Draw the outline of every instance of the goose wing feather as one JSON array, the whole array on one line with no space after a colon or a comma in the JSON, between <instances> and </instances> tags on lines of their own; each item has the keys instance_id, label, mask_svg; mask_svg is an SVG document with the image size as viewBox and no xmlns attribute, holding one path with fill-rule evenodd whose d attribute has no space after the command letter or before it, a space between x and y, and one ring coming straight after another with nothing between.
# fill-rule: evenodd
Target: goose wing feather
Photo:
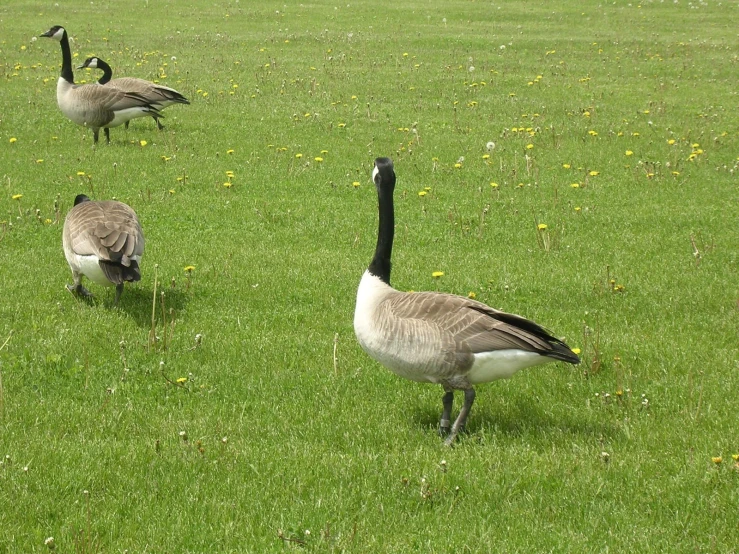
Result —
<instances>
[{"instance_id":1,"label":"goose wing feather","mask_svg":"<svg viewBox=\"0 0 739 554\"><path fill-rule=\"evenodd\" d=\"M80 104L90 106L94 106L101 110L110 110L114 111L147 105L147 100L141 96L134 93L128 93L116 88L107 87L97 84L74 85L74 94Z\"/></svg>"},{"instance_id":2,"label":"goose wing feather","mask_svg":"<svg viewBox=\"0 0 739 554\"><path fill-rule=\"evenodd\" d=\"M169 87L158 85L140 78L128 77L121 77L110 81L106 86L111 86L120 90L138 93L144 96L151 102L156 103L160 103L164 102L189 104L190 102L179 92Z\"/></svg>"},{"instance_id":3,"label":"goose wing feather","mask_svg":"<svg viewBox=\"0 0 739 554\"><path fill-rule=\"evenodd\" d=\"M143 255L145 244L143 233L138 219L134 211L127 205L114 201L103 201L99 202L84 202L74 207L70 212L67 226L69 241L74 252L79 255L96 255L100 260L116 262L129 266L132 259L137 259Z\"/></svg>"},{"instance_id":4,"label":"goose wing feather","mask_svg":"<svg viewBox=\"0 0 739 554\"><path fill-rule=\"evenodd\" d=\"M523 350L571 362L578 359L566 345L535 323L520 316L499 311L474 300L455 295L430 292L401 294L390 299L386 304L391 319L407 321L417 329L433 330L452 344L452 350L464 355L510 349Z\"/></svg>"}]
</instances>

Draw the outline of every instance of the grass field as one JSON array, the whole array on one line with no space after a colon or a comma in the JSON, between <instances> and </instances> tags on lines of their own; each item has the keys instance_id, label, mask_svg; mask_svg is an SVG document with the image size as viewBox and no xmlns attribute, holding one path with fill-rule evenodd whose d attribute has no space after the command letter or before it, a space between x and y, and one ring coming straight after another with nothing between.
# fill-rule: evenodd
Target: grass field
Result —
<instances>
[{"instance_id":1,"label":"grass field","mask_svg":"<svg viewBox=\"0 0 739 554\"><path fill-rule=\"evenodd\" d=\"M441 0L394 3L233 1L48 3L7 0L0 5L0 458L0 553L90 552L737 552L739 489L739 271L739 115L737 1L562 2ZM377 231L377 197L369 175L375 156L392 156L398 178L393 283L399 289L458 293L536 320L582 352L582 365L549 364L479 388L466 435L446 449L436 432L443 389L402 380L368 358L356 343L352 323L356 286L372 255ZM36 37L56 23L68 28L76 67L90 54L107 60L117 76L141 76L178 89L193 103L166 109L161 133L150 118L111 130L112 143L92 146L92 133L64 118L54 98L61 57L58 42ZM63 219L77 193L125 201L138 212L147 240L140 284L127 287L116 310L112 290L90 285L95 301L78 301L63 288L72 279L60 245ZM76 71L76 82L96 80L97 72Z\"/></svg>"}]
</instances>

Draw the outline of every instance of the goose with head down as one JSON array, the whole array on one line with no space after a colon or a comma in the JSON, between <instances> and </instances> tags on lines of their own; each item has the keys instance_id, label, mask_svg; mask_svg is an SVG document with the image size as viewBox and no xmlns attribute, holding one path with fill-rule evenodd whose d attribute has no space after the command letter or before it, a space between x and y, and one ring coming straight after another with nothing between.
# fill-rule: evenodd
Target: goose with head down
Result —
<instances>
[{"instance_id":1,"label":"goose with head down","mask_svg":"<svg viewBox=\"0 0 739 554\"><path fill-rule=\"evenodd\" d=\"M135 282L141 279L139 264L144 252L145 243L141 225L135 212L130 206L118 201L91 201L85 194L79 194L75 199L73 208L67 214L63 230L63 248L74 279L74 285L66 285L69 291L84 297L93 296L81 283L82 275L100 285L117 287L114 304L118 304L125 282Z\"/></svg>"}]
</instances>

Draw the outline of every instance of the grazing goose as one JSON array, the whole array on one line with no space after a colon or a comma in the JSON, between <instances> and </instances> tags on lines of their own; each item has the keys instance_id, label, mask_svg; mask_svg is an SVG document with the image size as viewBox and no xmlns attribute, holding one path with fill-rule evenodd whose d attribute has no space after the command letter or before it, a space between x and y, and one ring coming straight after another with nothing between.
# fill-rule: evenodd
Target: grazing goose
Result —
<instances>
[{"instance_id":1,"label":"grazing goose","mask_svg":"<svg viewBox=\"0 0 739 554\"><path fill-rule=\"evenodd\" d=\"M520 369L559 360L574 364L579 363L579 359L564 342L552 336L539 325L520 316L499 311L479 302L460 296L433 292L411 293L397 291L390 286L391 258L394 234L394 216L393 195L396 179L392 161L388 158L376 158L372 176L379 198L379 228L375 255L359 283L354 320L354 328L360 345L371 357L402 377L415 381L441 384L445 391L439 430L441 434L449 433L445 443L450 446L458 433L464 428L475 397L473 385L510 377ZM450 431L450 419L455 390L464 390L464 404Z\"/></svg>"},{"instance_id":2,"label":"grazing goose","mask_svg":"<svg viewBox=\"0 0 739 554\"><path fill-rule=\"evenodd\" d=\"M158 111L176 103L185 104L191 104L181 93L171 88L138 78L127 77L112 79L112 70L109 64L97 57L89 57L77 69L89 68L103 70L103 76L98 80L98 84L112 86L120 90L137 93L148 99ZM157 115L151 114L160 131L164 128ZM127 121L124 126L128 128L129 122Z\"/></svg>"},{"instance_id":3,"label":"grazing goose","mask_svg":"<svg viewBox=\"0 0 739 554\"><path fill-rule=\"evenodd\" d=\"M80 193L75 199L73 208L69 211L65 220L63 232L63 248L74 278L74 285L66 285L69 291L85 297L93 296L81 283L82 274L95 283L105 286L116 286L115 306L119 302L125 281L137 281L141 279L139 263L144 252L144 238L138 218L132 208L125 204L117 201L92 201L86 196Z\"/></svg>"},{"instance_id":4,"label":"grazing goose","mask_svg":"<svg viewBox=\"0 0 739 554\"><path fill-rule=\"evenodd\" d=\"M107 142L110 143L109 128L118 126L134 118L151 115L162 117L155 106L145 97L135 92L127 92L114 88L101 86L97 84L75 85L72 69L71 54L67 32L63 27L56 25L40 36L54 39L60 42L62 53L62 67L57 86L57 102L62 112L75 123L92 128L94 136L94 143L98 143L100 127L104 129Z\"/></svg>"}]
</instances>

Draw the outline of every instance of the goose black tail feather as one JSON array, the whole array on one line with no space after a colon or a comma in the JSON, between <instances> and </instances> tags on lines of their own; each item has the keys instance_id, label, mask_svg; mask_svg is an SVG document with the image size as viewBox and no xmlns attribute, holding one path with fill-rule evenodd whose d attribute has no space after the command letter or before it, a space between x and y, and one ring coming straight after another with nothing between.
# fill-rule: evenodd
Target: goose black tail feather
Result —
<instances>
[{"instance_id":1,"label":"goose black tail feather","mask_svg":"<svg viewBox=\"0 0 739 554\"><path fill-rule=\"evenodd\" d=\"M127 281L130 282L139 281L141 278L140 270L137 261L131 261L130 266L125 266L119 263L101 260L99 264L107 279L113 284L118 285Z\"/></svg>"}]
</instances>

